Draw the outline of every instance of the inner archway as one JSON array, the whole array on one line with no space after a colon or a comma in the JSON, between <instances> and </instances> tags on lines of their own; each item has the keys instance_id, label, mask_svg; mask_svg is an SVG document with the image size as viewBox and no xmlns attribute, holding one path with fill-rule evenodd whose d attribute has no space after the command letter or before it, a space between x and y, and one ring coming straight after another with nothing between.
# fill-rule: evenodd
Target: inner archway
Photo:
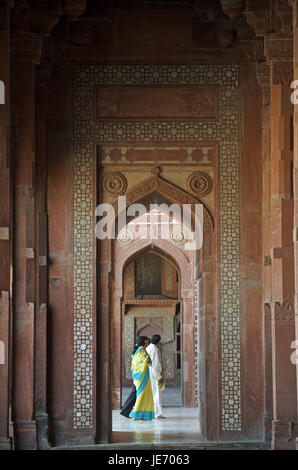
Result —
<instances>
[{"instance_id":1,"label":"inner archway","mask_svg":"<svg viewBox=\"0 0 298 470\"><path fill-rule=\"evenodd\" d=\"M166 379L169 400L165 402L163 411L167 419L160 423L160 419L150 423L139 423L122 417L119 412L121 400L122 383L118 374L119 385L115 372L116 361L112 361L114 365L113 400L113 425L111 437L111 442L116 443L131 442L143 444L150 442L191 442L203 439L200 433L201 425L195 393L195 377L194 350L195 345L194 299L192 295L192 288L195 256L185 252L179 247L175 246L168 241L159 239L153 241L137 239L128 247L124 247L115 241L114 252L114 260L118 259L114 280L113 321L116 325L115 315L121 310L121 326L113 340L113 351L124 328L124 321L131 316L141 320L141 325L131 323L130 331L132 336L137 334L146 332L153 328L156 333L156 327L164 325L156 323L156 318L161 319L161 315L152 318L143 310L139 317L136 315L137 307L141 306L142 310L149 308L152 315L152 305L162 308L167 307L163 313L172 315L171 326L176 323L177 333L175 339L178 348L180 340L180 364L181 370L173 380ZM142 284L133 290L131 283L127 282L126 273L132 271L133 262L137 266L148 268L148 259L151 266L155 266L155 271L164 264L172 274L174 279L172 295L161 285L159 291L155 289L154 294L142 293ZM177 403L175 380L181 382L180 402ZM114 358L120 354L122 365L125 354L116 351ZM127 371L130 365L130 349L127 356ZM169 347L169 353L173 352L173 346L164 344L162 348ZM135 292L135 298L127 300L126 295L132 296ZM135 286L137 278L135 271ZM183 423L183 429L178 428ZM120 387L119 394L116 387ZM167 331L171 328L167 325ZM130 388L132 383L130 379Z\"/></svg>"},{"instance_id":2,"label":"inner archway","mask_svg":"<svg viewBox=\"0 0 298 470\"><path fill-rule=\"evenodd\" d=\"M163 401L165 406L173 405L182 406L181 371L182 362L181 337L181 322L182 300L180 294L180 275L176 266L164 256L150 249L136 256L125 268L123 277L124 289L122 312L122 355L124 359L122 363L122 406L127 396L131 385L130 355L137 337L143 335L150 337L154 334L159 334L162 338L159 347L161 357L163 372L167 385Z\"/></svg>"}]
</instances>

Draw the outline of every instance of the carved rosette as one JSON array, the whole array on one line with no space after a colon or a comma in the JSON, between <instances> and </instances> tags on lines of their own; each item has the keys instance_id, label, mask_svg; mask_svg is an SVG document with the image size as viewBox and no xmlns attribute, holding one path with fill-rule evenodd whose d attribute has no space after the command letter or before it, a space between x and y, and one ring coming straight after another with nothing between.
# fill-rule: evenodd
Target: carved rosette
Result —
<instances>
[{"instance_id":1,"label":"carved rosette","mask_svg":"<svg viewBox=\"0 0 298 470\"><path fill-rule=\"evenodd\" d=\"M117 243L118 241L119 245L123 246L123 247L131 245L133 243L134 239L133 233L128 229L126 227L119 232L117 239Z\"/></svg>"},{"instance_id":2,"label":"carved rosette","mask_svg":"<svg viewBox=\"0 0 298 470\"><path fill-rule=\"evenodd\" d=\"M212 188L212 179L206 172L198 171L190 175L187 182L187 186L190 191L197 196L198 196L202 197L207 195L211 192Z\"/></svg>"},{"instance_id":3,"label":"carved rosette","mask_svg":"<svg viewBox=\"0 0 298 470\"><path fill-rule=\"evenodd\" d=\"M174 245L178 246L182 246L185 245L188 240L187 237L186 233L182 230L180 229L176 229L171 235L171 241Z\"/></svg>"},{"instance_id":4,"label":"carved rosette","mask_svg":"<svg viewBox=\"0 0 298 470\"><path fill-rule=\"evenodd\" d=\"M127 181L125 177L122 173L118 172L110 172L104 177L103 182L103 186L105 190L114 195L124 195L127 189Z\"/></svg>"}]
</instances>

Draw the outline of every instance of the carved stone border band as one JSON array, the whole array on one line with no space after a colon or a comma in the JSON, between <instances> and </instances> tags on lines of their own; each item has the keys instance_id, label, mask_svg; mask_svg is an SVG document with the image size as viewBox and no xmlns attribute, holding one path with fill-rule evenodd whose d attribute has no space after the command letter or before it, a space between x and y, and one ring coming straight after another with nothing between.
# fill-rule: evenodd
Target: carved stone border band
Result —
<instances>
[{"instance_id":1,"label":"carved stone border band","mask_svg":"<svg viewBox=\"0 0 298 470\"><path fill-rule=\"evenodd\" d=\"M237 93L238 85L238 65L209 65L74 65L74 108L75 112L74 133L74 174L75 183L74 206L74 249L75 253L74 266L74 298L75 302L74 319L75 336L74 343L74 428L92 428L93 381L92 359L88 360L88 354L92 352L92 302L93 294L91 249L85 243L93 233L92 220L94 204L91 172L92 144L126 142L173 143L204 140L220 140L220 311L221 333L221 380L222 430L227 431L241 431L240 334L240 286L239 263L239 139ZM181 85L190 84L219 86L219 120L185 120L145 121L129 120L101 121L95 120L93 107L95 87L101 86L124 85Z\"/></svg>"}]
</instances>

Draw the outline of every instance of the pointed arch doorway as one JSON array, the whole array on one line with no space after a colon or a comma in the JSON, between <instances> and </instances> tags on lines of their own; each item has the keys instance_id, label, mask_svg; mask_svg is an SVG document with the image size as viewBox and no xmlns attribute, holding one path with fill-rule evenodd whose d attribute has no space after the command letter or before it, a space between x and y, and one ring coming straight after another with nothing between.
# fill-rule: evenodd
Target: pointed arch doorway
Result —
<instances>
[{"instance_id":1,"label":"pointed arch doorway","mask_svg":"<svg viewBox=\"0 0 298 470\"><path fill-rule=\"evenodd\" d=\"M192 263L181 250L164 240L138 240L129 249L125 249L125 257L121 263L117 263L117 270L119 277L115 276L114 293L115 304L121 305L121 317L117 319L121 325L117 337L114 337L113 344L117 346L120 336L122 340L121 353L121 360L117 375L114 360L113 387L113 431L111 435L111 441L116 443L131 442L142 444L150 442L175 442L175 438L184 439L190 442L199 440L200 432L200 427L195 390L194 338L193 301L191 285ZM157 421L146 423L136 423L119 416L119 411L125 383L131 386L130 371L130 355L134 339L140 334L158 333L159 327L162 338L162 360L166 379L168 396L164 403L164 412L166 424ZM135 285L130 287L131 291L127 291L127 284L126 273L131 271L134 263L136 272L138 263L142 264L146 258L154 265L158 259L162 260L160 264L172 268L172 273L178 277L172 298L165 298L163 289L144 294L137 289L142 288L137 282L140 275L134 273ZM115 260L120 258L116 256L123 248L117 245L115 252ZM180 370L177 358L177 350L180 346ZM135 298L129 299L125 297L134 290ZM183 424L183 429L177 430L178 423ZM146 275L144 284L148 286ZM112 313L117 315L117 307ZM114 358L119 354L116 350ZM155 276L158 269L154 269ZM152 263L153 256L156 260ZM182 431L185 435L178 434Z\"/></svg>"},{"instance_id":2,"label":"pointed arch doorway","mask_svg":"<svg viewBox=\"0 0 298 470\"><path fill-rule=\"evenodd\" d=\"M167 384L166 390L163 394L163 402L165 406L171 405L181 406L183 402L182 375L181 325L183 301L180 292L180 274L178 268L169 258L166 253L162 253L149 247L146 251L136 254L126 267L123 274L122 329L122 406L131 385L131 364L130 355L137 338L142 335L150 337L154 334L158 334L162 337L158 347L162 361L163 375Z\"/></svg>"},{"instance_id":3,"label":"pointed arch doorway","mask_svg":"<svg viewBox=\"0 0 298 470\"><path fill-rule=\"evenodd\" d=\"M212 290L215 276L203 274L205 267L209 270L215 266L211 261L214 255L214 228L212 216L204 205L204 240L203 247L197 251L187 251L178 243L158 237L151 239L134 239L123 245L117 240L104 240L100 245L102 263L100 267L102 292L102 308L107 312L110 326L110 334L109 363L110 376L107 368L107 377L109 377L109 389L110 413L119 416L122 398L123 370L123 362L125 358L123 352L123 319L127 312L124 291L125 271L132 261L145 253L151 252L168 261L174 266L178 276L179 293L178 298L168 299L171 305L179 303L180 318L181 400L184 412L191 413L192 427L205 431L204 427L207 419L206 412L209 407L206 395L211 382L205 383L206 377L205 373L206 365L205 358L206 342L204 338L206 333L204 323L204 300L206 285ZM189 204L192 215L194 205L201 202L182 189L156 175L143 183L132 188L126 195L127 205L126 209L133 204L142 203L147 209L151 202L159 204L179 204L181 208L185 204ZM109 442L124 442L115 438L111 428L108 435ZM134 300L133 308L141 299L134 298L129 301ZM115 203L115 214L119 217ZM107 279L105 272L110 273ZM185 423L185 431L189 425ZM154 299L149 299L151 304ZM180 424L176 422L174 426Z\"/></svg>"}]
</instances>

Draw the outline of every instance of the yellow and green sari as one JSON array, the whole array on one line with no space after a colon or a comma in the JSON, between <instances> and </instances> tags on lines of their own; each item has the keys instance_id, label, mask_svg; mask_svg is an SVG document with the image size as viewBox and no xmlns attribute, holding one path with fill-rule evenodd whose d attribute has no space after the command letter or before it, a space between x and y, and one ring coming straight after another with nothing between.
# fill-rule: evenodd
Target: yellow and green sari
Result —
<instances>
[{"instance_id":1,"label":"yellow and green sari","mask_svg":"<svg viewBox=\"0 0 298 470\"><path fill-rule=\"evenodd\" d=\"M149 366L147 362L147 357L142 348L140 346L135 353L132 358L132 376L136 389L136 402L134 407L132 411L129 416L135 419L143 419L150 420L155 418L154 411L154 404L149 370Z\"/></svg>"}]
</instances>

